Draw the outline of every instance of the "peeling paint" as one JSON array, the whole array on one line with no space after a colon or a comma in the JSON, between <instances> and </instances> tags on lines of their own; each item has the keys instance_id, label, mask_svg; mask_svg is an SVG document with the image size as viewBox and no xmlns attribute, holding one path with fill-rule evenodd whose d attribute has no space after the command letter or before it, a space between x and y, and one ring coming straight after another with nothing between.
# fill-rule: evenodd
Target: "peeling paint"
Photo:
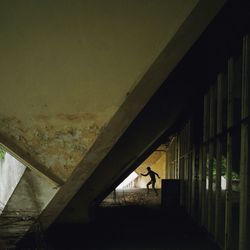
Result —
<instances>
[{"instance_id":1,"label":"peeling paint","mask_svg":"<svg viewBox=\"0 0 250 250\"><path fill-rule=\"evenodd\" d=\"M39 115L30 117L26 117L23 119L12 117L0 116L0 133L4 134L10 140L27 152L37 161L65 181L82 159L100 133L107 120L107 115L99 115L82 113L68 114L61 113L55 116ZM114 109L111 109L109 113L113 113Z\"/></svg>"}]
</instances>

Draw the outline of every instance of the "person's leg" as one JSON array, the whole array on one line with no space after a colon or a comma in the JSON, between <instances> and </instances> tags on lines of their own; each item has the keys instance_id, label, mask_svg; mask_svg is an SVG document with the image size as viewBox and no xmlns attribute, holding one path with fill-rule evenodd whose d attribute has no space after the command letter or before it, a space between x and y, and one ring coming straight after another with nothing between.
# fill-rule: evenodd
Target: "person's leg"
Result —
<instances>
[{"instance_id":1,"label":"person's leg","mask_svg":"<svg viewBox=\"0 0 250 250\"><path fill-rule=\"evenodd\" d=\"M149 186L151 183L151 182L150 180L147 184L147 195L149 192Z\"/></svg>"},{"instance_id":2,"label":"person's leg","mask_svg":"<svg viewBox=\"0 0 250 250\"><path fill-rule=\"evenodd\" d=\"M152 186L154 191L157 196L158 194L158 193L156 189L155 188L155 182L152 182Z\"/></svg>"}]
</instances>

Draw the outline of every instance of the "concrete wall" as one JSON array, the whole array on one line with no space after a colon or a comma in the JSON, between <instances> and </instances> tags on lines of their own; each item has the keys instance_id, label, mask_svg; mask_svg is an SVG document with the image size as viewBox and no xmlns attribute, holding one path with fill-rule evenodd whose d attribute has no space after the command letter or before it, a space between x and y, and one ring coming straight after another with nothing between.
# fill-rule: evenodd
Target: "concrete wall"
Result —
<instances>
[{"instance_id":1,"label":"concrete wall","mask_svg":"<svg viewBox=\"0 0 250 250\"><path fill-rule=\"evenodd\" d=\"M7 203L10 197L14 191L24 172L26 168L23 164L18 161L13 157L10 154L6 153L4 159L0 159L0 213L1 215L3 209Z\"/></svg>"}]
</instances>

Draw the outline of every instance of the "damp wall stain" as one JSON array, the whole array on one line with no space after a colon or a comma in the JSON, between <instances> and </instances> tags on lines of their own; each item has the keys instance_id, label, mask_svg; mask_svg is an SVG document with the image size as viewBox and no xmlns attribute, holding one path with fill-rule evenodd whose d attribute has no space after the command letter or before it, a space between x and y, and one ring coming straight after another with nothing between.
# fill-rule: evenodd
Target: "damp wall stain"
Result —
<instances>
[{"instance_id":1,"label":"damp wall stain","mask_svg":"<svg viewBox=\"0 0 250 250\"><path fill-rule=\"evenodd\" d=\"M7 137L7 138L27 152L37 161L63 180L66 181L69 176L82 159L96 139L105 125L108 117L86 113L66 114L61 113L53 116L41 115L33 116L29 117L27 116L23 119L15 117L9 117L0 115L0 132Z\"/></svg>"}]
</instances>

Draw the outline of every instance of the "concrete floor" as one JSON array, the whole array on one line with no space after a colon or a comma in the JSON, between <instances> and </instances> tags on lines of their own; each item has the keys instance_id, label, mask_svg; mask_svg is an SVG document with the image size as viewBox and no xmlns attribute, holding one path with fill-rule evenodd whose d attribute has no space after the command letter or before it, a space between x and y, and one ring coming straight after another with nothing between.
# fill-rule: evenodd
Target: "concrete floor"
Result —
<instances>
[{"instance_id":1,"label":"concrete floor","mask_svg":"<svg viewBox=\"0 0 250 250\"><path fill-rule=\"evenodd\" d=\"M88 225L76 224L55 224L45 233L39 232L31 236L21 243L18 249L59 249L114 250L135 250L139 249L152 250L215 250L219 249L208 237L181 208L171 208L169 207L161 208L160 203L161 200L160 189L157 197L152 189L148 196L146 189L117 191L115 201L112 192L96 210L92 220Z\"/></svg>"},{"instance_id":2,"label":"concrete floor","mask_svg":"<svg viewBox=\"0 0 250 250\"><path fill-rule=\"evenodd\" d=\"M146 189L132 189L128 190L121 190L116 193L115 200L112 193L102 202L95 212L93 219L88 225L76 224L54 224L46 233L40 232L30 236L18 246L18 249L84 249L89 250L100 249L113 250L117 249L132 250L140 249L151 250L214 250L219 249L194 222L181 208L160 208L161 194L160 189L157 197L152 190L148 195Z\"/></svg>"},{"instance_id":3,"label":"concrete floor","mask_svg":"<svg viewBox=\"0 0 250 250\"><path fill-rule=\"evenodd\" d=\"M96 219L86 226L78 225L55 225L49 230L45 236L46 242L48 249L100 249L105 250L115 249L134 250L138 249L153 250L215 250L220 249L209 240L206 234L180 209L162 209L158 207L132 206L117 206L115 207L101 207L97 210Z\"/></svg>"},{"instance_id":4,"label":"concrete floor","mask_svg":"<svg viewBox=\"0 0 250 250\"><path fill-rule=\"evenodd\" d=\"M103 207L118 206L134 205L149 206L160 206L161 202L161 190L157 189L158 194L157 197L152 189L151 188L148 194L146 188L133 188L129 189L125 189L117 190L114 192L116 193L112 192L103 200L103 202L99 205Z\"/></svg>"}]
</instances>

